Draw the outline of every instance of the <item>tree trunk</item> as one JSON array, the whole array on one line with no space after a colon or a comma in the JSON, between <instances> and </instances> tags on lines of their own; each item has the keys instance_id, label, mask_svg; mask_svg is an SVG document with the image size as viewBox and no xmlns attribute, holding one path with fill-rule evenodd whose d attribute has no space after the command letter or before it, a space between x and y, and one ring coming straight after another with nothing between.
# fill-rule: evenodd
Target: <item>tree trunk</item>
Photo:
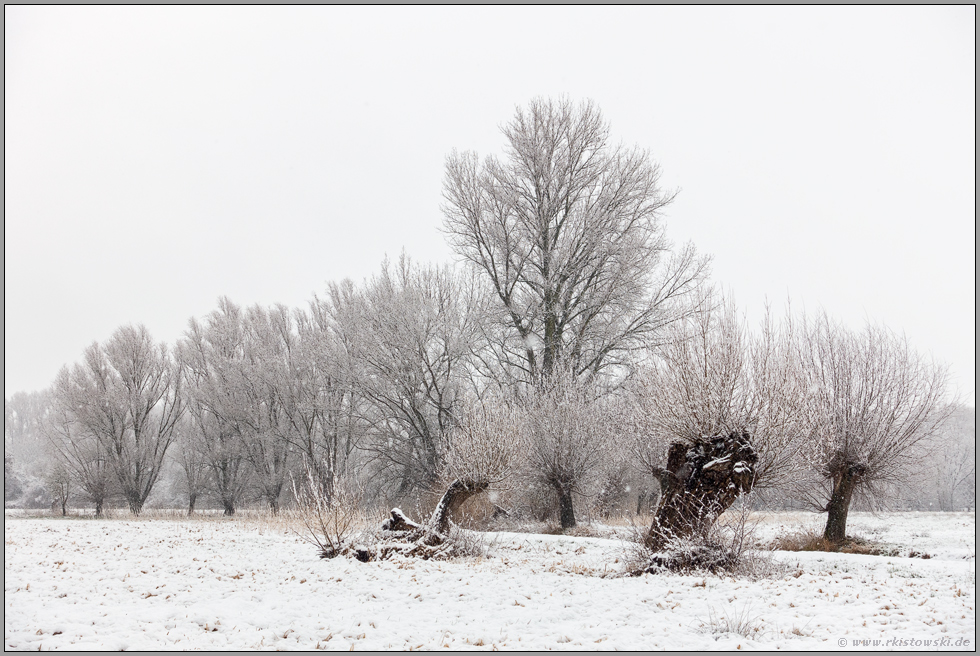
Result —
<instances>
[{"instance_id":1,"label":"tree trunk","mask_svg":"<svg viewBox=\"0 0 980 656\"><path fill-rule=\"evenodd\" d=\"M279 513L280 507L279 503L278 498L273 498L269 497L269 506L272 513L276 517Z\"/></svg>"},{"instance_id":2,"label":"tree trunk","mask_svg":"<svg viewBox=\"0 0 980 656\"><path fill-rule=\"evenodd\" d=\"M189 494L188 512L188 516L193 515L195 507L196 500L197 494L193 492Z\"/></svg>"},{"instance_id":3,"label":"tree trunk","mask_svg":"<svg viewBox=\"0 0 980 656\"><path fill-rule=\"evenodd\" d=\"M833 476L833 487L830 501L827 506L828 517L824 537L828 541L834 544L840 544L845 540L847 516L854 489L859 480L866 472L866 467L862 464L845 462Z\"/></svg>"},{"instance_id":4,"label":"tree trunk","mask_svg":"<svg viewBox=\"0 0 980 656\"><path fill-rule=\"evenodd\" d=\"M103 500L96 500L95 517L103 517Z\"/></svg>"},{"instance_id":5,"label":"tree trunk","mask_svg":"<svg viewBox=\"0 0 980 656\"><path fill-rule=\"evenodd\" d=\"M129 505L131 512L135 517L141 515L143 503L137 499L129 499Z\"/></svg>"},{"instance_id":6,"label":"tree trunk","mask_svg":"<svg viewBox=\"0 0 980 656\"><path fill-rule=\"evenodd\" d=\"M67 516L67 500L62 500L61 504L62 516Z\"/></svg>"},{"instance_id":7,"label":"tree trunk","mask_svg":"<svg viewBox=\"0 0 980 656\"><path fill-rule=\"evenodd\" d=\"M429 524L437 533L445 534L449 529L449 521L452 514L456 513L462 504L471 497L483 492L489 487L485 481L477 481L469 479L456 479L447 489L433 513Z\"/></svg>"},{"instance_id":8,"label":"tree trunk","mask_svg":"<svg viewBox=\"0 0 980 656\"><path fill-rule=\"evenodd\" d=\"M235 513L234 501L230 500L223 500L224 514L226 516L233 516Z\"/></svg>"},{"instance_id":9,"label":"tree trunk","mask_svg":"<svg viewBox=\"0 0 980 656\"><path fill-rule=\"evenodd\" d=\"M646 538L646 546L655 551L660 551L673 540L704 534L717 518L742 494L748 493L754 484L755 468L758 458L751 444L747 433L732 433L727 437L702 438L692 444L674 443L669 449L666 469L654 472L661 485L661 492L652 526Z\"/></svg>"},{"instance_id":10,"label":"tree trunk","mask_svg":"<svg viewBox=\"0 0 980 656\"><path fill-rule=\"evenodd\" d=\"M563 488L558 490L559 500L559 510L561 529L567 529L572 528L576 526L573 502L571 490Z\"/></svg>"}]
</instances>

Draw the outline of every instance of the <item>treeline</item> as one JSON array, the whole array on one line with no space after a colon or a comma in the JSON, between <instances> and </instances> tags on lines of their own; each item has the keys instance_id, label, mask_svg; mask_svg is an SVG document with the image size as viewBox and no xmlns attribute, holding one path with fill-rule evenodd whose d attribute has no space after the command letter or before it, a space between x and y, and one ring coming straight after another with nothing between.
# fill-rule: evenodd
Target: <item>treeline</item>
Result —
<instances>
[{"instance_id":1,"label":"treeline","mask_svg":"<svg viewBox=\"0 0 980 656\"><path fill-rule=\"evenodd\" d=\"M644 151L612 146L599 110L589 103L537 100L505 126L506 160L455 152L448 158L444 194L445 231L461 262L458 267L414 265L406 255L363 284L335 283L303 308L239 306L224 298L209 316L193 320L175 345L156 344L143 327L122 327L105 342L94 344L44 392L5 399L5 500L16 480L17 461L34 447L48 494L65 508L72 499L102 507L117 496L139 514L167 468L178 471L189 512L203 498L230 513L260 498L274 513L292 498L293 481L309 481L328 503L336 492L356 489L365 504L415 504L461 474L493 491L494 511L576 524L578 513L638 512L665 486L669 445L713 435L746 434L759 456L754 487L774 504L799 503L828 511L828 536L842 535L852 499L883 500L915 483L945 509L972 502L975 477L972 413L950 404L946 369L918 355L904 339L872 324L855 333L826 315L770 317L750 331L732 303L711 290L707 261L690 246L675 248L665 237L660 214L674 196L659 187L659 170Z\"/></svg>"}]
</instances>

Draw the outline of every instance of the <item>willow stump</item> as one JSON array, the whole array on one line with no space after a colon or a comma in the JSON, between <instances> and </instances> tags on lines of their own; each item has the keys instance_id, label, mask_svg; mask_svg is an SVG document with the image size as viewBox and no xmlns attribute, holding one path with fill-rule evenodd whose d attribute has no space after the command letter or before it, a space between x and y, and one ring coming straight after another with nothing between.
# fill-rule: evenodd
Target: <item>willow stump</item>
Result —
<instances>
[{"instance_id":1,"label":"willow stump","mask_svg":"<svg viewBox=\"0 0 980 656\"><path fill-rule=\"evenodd\" d=\"M661 551L673 541L705 534L717 518L741 495L750 492L755 480L755 470L758 457L750 442L748 433L732 433L727 436L703 437L691 443L673 443L669 449L666 467L653 473L660 479L661 493L653 522L644 544L653 551Z\"/></svg>"}]
</instances>

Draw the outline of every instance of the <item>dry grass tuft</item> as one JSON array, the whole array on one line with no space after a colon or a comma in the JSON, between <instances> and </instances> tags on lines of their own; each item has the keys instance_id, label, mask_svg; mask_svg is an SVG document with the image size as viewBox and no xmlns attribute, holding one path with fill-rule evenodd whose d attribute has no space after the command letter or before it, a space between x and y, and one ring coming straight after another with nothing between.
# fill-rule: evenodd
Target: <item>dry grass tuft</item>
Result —
<instances>
[{"instance_id":1,"label":"dry grass tuft","mask_svg":"<svg viewBox=\"0 0 980 656\"><path fill-rule=\"evenodd\" d=\"M835 543L825 538L823 534L813 530L808 530L789 534L776 538L770 545L771 550L803 552L829 552L866 555L898 557L902 555L899 549L885 545L876 544L859 537L847 537L842 543ZM908 556L929 559L930 555L911 551Z\"/></svg>"}]
</instances>

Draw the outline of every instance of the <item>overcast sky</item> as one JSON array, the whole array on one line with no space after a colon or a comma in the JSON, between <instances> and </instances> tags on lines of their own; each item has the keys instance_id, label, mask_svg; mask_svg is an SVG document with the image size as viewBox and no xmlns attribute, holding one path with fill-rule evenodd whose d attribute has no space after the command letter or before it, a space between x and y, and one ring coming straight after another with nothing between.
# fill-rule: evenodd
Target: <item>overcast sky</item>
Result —
<instances>
[{"instance_id":1,"label":"overcast sky","mask_svg":"<svg viewBox=\"0 0 980 656\"><path fill-rule=\"evenodd\" d=\"M681 189L666 218L668 235L713 256L713 275L755 322L765 303L826 310L856 328L868 319L905 333L916 348L950 364L962 399L975 406L975 7L602 8L54 7L6 6L5 12L5 395L49 386L61 365L78 360L87 344L107 339L119 325L144 323L157 339L174 343L192 317L209 313L223 294L240 303L304 305L331 280L367 278L403 250L419 261L449 261L440 208L445 158L453 148L500 154L503 142L499 127L534 96L590 98L600 106L616 140L646 148L663 169L664 186Z\"/></svg>"}]
</instances>

